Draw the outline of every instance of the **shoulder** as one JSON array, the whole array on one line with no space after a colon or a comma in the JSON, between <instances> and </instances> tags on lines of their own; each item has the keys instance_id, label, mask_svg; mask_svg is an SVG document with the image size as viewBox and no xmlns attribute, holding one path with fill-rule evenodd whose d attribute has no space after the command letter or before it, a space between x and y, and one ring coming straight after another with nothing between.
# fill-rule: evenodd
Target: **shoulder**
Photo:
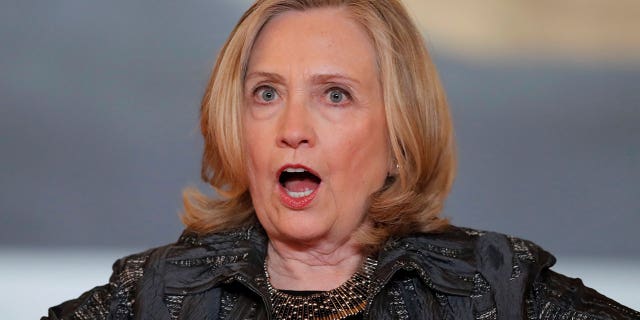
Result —
<instances>
[{"instance_id":1,"label":"shoulder","mask_svg":"<svg viewBox=\"0 0 640 320\"><path fill-rule=\"evenodd\" d=\"M640 319L640 312L635 311L612 300L584 284L581 279L568 277L550 270L544 270L533 284L529 293L530 301L529 308L530 312L539 315L539 319Z\"/></svg>"},{"instance_id":2,"label":"shoulder","mask_svg":"<svg viewBox=\"0 0 640 320\"><path fill-rule=\"evenodd\" d=\"M438 287L438 278L430 277L431 287L437 290L445 289L444 294L468 295L476 304L483 300L483 306L493 305L498 314L516 315L511 313L516 308L532 319L640 319L640 313L629 309L585 286L580 279L573 279L550 270L556 260L554 256L533 242L516 237L499 233L452 226L440 233L417 234L392 241L393 247L403 252L420 258L412 258L420 263L422 268L436 274L440 273L453 278L464 278L468 280L456 282L451 280ZM466 290L452 290L451 288L461 288L468 282Z\"/></svg>"},{"instance_id":3,"label":"shoulder","mask_svg":"<svg viewBox=\"0 0 640 320\"><path fill-rule=\"evenodd\" d=\"M399 249L403 252L417 252L423 254L446 256L456 260L463 261L476 271L492 278L501 277L509 279L514 279L529 274L537 274L543 269L551 267L555 262L554 256L531 241L500 233L453 226L450 226L440 232L432 233L418 233L390 241L385 248Z\"/></svg>"},{"instance_id":4,"label":"shoulder","mask_svg":"<svg viewBox=\"0 0 640 320\"><path fill-rule=\"evenodd\" d=\"M77 298L62 303L49 309L47 317L41 319L107 319L107 317L117 319L127 318L133 315L132 304L135 299L136 286L138 282L143 276L145 268L149 261L150 256L158 250L169 246L165 246L130 255L117 260L112 267L112 274L107 284L96 287L84 293ZM115 313L121 317L114 317Z\"/></svg>"},{"instance_id":5,"label":"shoulder","mask_svg":"<svg viewBox=\"0 0 640 320\"><path fill-rule=\"evenodd\" d=\"M393 263L397 260L408 261L424 270L428 270L432 276L426 281L435 287L452 288L463 287L465 290L455 290L446 293L454 293L458 294L465 292L469 295L479 295L478 291L486 290L490 287L512 288L516 292L535 280L542 270L547 269L555 263L555 258L549 253L534 243L523 239L499 233L452 226L450 226L440 232L434 233L420 233L390 240L385 246L381 255L381 265ZM453 279L441 284L442 279Z\"/></svg>"},{"instance_id":6,"label":"shoulder","mask_svg":"<svg viewBox=\"0 0 640 320\"><path fill-rule=\"evenodd\" d=\"M185 230L176 242L163 246L154 248L118 259L113 265L113 272L107 284L89 290L76 299L70 300L49 309L49 316L42 319L108 319L131 319L135 312L159 312L157 306L165 305L172 309L171 297L188 293L207 291L239 270L248 270L247 265L262 266L257 262L264 253L266 238L261 228L254 226L249 226L217 233L199 234ZM157 318L155 314L150 318Z\"/></svg>"}]
</instances>

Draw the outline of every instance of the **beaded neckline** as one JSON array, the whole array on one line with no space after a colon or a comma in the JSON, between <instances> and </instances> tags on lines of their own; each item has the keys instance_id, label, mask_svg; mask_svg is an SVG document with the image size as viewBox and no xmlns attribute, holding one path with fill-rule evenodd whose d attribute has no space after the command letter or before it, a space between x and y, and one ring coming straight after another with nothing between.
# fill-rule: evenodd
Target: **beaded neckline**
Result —
<instances>
[{"instance_id":1,"label":"beaded neckline","mask_svg":"<svg viewBox=\"0 0 640 320\"><path fill-rule=\"evenodd\" d=\"M357 272L349 279L337 288L328 291L316 292L306 295L297 295L273 288L271 284L266 262L264 264L264 272L267 280L266 282L270 300L275 318L289 320L308 319L337 320L344 319L350 316L356 315L364 310L370 291L372 275L377 265L377 261L368 257L364 261L361 269Z\"/></svg>"}]
</instances>

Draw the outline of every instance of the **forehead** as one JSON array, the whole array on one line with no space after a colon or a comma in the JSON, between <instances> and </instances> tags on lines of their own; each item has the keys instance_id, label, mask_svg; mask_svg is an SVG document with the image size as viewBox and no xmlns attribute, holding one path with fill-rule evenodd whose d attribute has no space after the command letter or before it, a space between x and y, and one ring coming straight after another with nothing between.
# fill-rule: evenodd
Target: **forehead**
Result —
<instances>
[{"instance_id":1,"label":"forehead","mask_svg":"<svg viewBox=\"0 0 640 320\"><path fill-rule=\"evenodd\" d=\"M370 73L376 69L376 58L374 46L366 30L357 22L353 19L346 8L328 8L309 9L302 11L287 11L272 18L262 29L253 47L249 61L249 70L261 69L257 71L284 71L282 70L263 70L266 69L291 68L302 65L309 69L319 69L329 71L348 71L358 73Z\"/></svg>"}]
</instances>

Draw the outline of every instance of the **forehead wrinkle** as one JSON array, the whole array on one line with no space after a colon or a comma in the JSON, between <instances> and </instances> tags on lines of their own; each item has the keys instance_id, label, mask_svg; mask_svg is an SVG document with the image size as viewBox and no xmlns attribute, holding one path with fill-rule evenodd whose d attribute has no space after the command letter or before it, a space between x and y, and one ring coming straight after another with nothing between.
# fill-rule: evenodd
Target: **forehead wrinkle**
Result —
<instances>
[{"instance_id":1,"label":"forehead wrinkle","mask_svg":"<svg viewBox=\"0 0 640 320\"><path fill-rule=\"evenodd\" d=\"M249 63L254 71L269 71L267 72L250 72L250 76L244 79L252 78L254 73L260 77L286 85L292 85L296 87L313 84L324 84L334 82L343 83L350 86L358 86L365 85L368 78L372 76L379 80L377 57L374 52L362 52L362 48L375 50L368 35L351 17L347 16L349 25L354 26L350 31L364 36L366 43L361 43L359 38L356 48L359 53L355 61L352 57L339 54L335 51L346 43L351 44L352 39L344 39L344 33L324 29L318 30L312 30L312 36L307 36L308 30L312 25L306 21L300 26L292 29L289 24L300 19L316 21L316 16L306 16L310 13L287 12L268 22L260 33L252 50L251 58ZM294 56L287 55L291 50L291 45L301 46L307 49ZM366 70L362 65L363 59L373 64L375 70ZM294 38L296 41L286 41L282 38ZM279 28L285 28L284 35ZM276 28L278 36L274 38ZM345 12L337 12L342 16Z\"/></svg>"}]
</instances>

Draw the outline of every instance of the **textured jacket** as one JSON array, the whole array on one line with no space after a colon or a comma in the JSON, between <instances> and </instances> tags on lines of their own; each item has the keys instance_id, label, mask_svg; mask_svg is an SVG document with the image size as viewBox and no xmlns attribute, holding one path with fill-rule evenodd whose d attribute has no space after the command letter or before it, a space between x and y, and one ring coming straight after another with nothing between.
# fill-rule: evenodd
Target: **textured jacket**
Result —
<instances>
[{"instance_id":1,"label":"textured jacket","mask_svg":"<svg viewBox=\"0 0 640 320\"><path fill-rule=\"evenodd\" d=\"M436 234L418 234L388 241L378 255L378 266L372 278L372 289L363 319L455 319L459 320L518 319L640 319L640 313L625 307L584 286L580 280L566 277L549 269L555 262L554 257L531 242L495 233L452 227L447 232ZM120 259L113 266L113 273L108 284L92 289L78 298L49 309L49 319L271 319L271 311L263 268L267 239L263 229L259 225L230 232L199 236L185 231L176 243Z\"/></svg>"}]
</instances>

